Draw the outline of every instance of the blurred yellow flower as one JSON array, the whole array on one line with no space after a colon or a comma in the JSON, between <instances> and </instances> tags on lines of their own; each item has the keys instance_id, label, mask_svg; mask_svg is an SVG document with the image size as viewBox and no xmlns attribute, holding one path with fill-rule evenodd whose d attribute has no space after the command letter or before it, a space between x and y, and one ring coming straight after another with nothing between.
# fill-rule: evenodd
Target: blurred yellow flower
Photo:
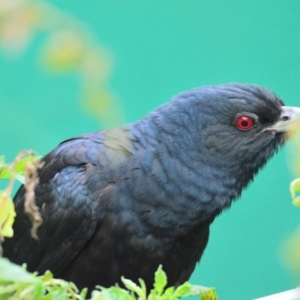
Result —
<instances>
[{"instance_id":1,"label":"blurred yellow flower","mask_svg":"<svg viewBox=\"0 0 300 300\"><path fill-rule=\"evenodd\" d=\"M9 1L0 0L0 5L1 9L0 14L0 44L9 54L14 53L19 53L26 49L33 36L38 25L40 11L37 6L27 4L23 1L14 1L10 4L6 3Z\"/></svg>"},{"instance_id":2,"label":"blurred yellow flower","mask_svg":"<svg viewBox=\"0 0 300 300\"><path fill-rule=\"evenodd\" d=\"M44 49L42 53L42 57L43 61L48 68L54 71L72 71L77 68L82 64L84 57L87 51L86 47L83 37L72 30L65 29L58 31L54 32L48 39L45 44Z\"/></svg>"}]
</instances>

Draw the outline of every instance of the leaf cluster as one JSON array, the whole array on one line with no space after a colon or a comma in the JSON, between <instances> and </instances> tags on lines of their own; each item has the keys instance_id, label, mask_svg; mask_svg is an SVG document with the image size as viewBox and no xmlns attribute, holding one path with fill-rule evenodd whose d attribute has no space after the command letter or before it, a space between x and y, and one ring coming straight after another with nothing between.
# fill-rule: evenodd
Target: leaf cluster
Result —
<instances>
[{"instance_id":1,"label":"leaf cluster","mask_svg":"<svg viewBox=\"0 0 300 300\"><path fill-rule=\"evenodd\" d=\"M13 163L7 164L9 163L5 163L5 158L4 156L0 156L0 180L3 179L14 179L14 178L21 182L23 185L25 181L24 174L24 170L26 166L26 165L34 163L37 159L37 157L32 155L26 155L26 153L25 152L25 156L19 159L16 159Z\"/></svg>"},{"instance_id":2,"label":"leaf cluster","mask_svg":"<svg viewBox=\"0 0 300 300\"><path fill-rule=\"evenodd\" d=\"M83 300L87 299L87 289L79 291L75 284L59 279L55 279L50 271L41 276L37 276L37 272L32 274L26 271L25 266L19 266L12 263L4 258L0 258L0 300L28 300L32 299L37 300ZM158 269L155 273L153 289L148 294L146 288L145 283L141 278L138 285L129 279L123 278L121 279L126 289L124 289L116 285L109 288L99 287L92 292L90 300L137 300L176 300L183 297L192 296L200 296L202 300L218 300L214 289L205 287L192 285L187 282L177 287L167 287L167 276L160 265Z\"/></svg>"},{"instance_id":3,"label":"leaf cluster","mask_svg":"<svg viewBox=\"0 0 300 300\"><path fill-rule=\"evenodd\" d=\"M16 179L17 180L24 184L26 188L30 187L29 191L33 192L35 183L36 185L35 178L32 176L33 170L37 170L35 165L38 159L38 157L32 155L32 151L24 151L19 154L12 163L6 163L4 156L0 156L0 179L9 179L9 184L4 190L0 190L0 254L1 252L1 243L2 237L13 237L13 231L12 227L16 215L11 197L12 190ZM29 210L28 215L32 214Z\"/></svg>"}]
</instances>

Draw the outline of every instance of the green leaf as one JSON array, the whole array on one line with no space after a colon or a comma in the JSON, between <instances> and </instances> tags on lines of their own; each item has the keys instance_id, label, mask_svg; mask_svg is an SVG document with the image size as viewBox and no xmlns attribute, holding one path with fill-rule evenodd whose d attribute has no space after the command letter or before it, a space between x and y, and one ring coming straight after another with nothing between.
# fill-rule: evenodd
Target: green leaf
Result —
<instances>
[{"instance_id":1,"label":"green leaf","mask_svg":"<svg viewBox=\"0 0 300 300\"><path fill-rule=\"evenodd\" d=\"M159 299L164 300L174 300L178 298L174 297L173 292L174 294L174 287L170 287L168 288L164 291L163 295L159 296L158 295Z\"/></svg>"},{"instance_id":2,"label":"green leaf","mask_svg":"<svg viewBox=\"0 0 300 300\"><path fill-rule=\"evenodd\" d=\"M27 285L24 287L23 285L21 289L20 288L17 290L22 290L19 293L19 297L17 298L22 299L31 299L29 298L37 299L37 297L35 297L35 286L33 285Z\"/></svg>"},{"instance_id":3,"label":"green leaf","mask_svg":"<svg viewBox=\"0 0 300 300\"><path fill-rule=\"evenodd\" d=\"M31 155L23 158L16 163L16 173L24 173L25 167L28 164L32 164L36 161L42 157L38 156L35 156Z\"/></svg>"},{"instance_id":4,"label":"green leaf","mask_svg":"<svg viewBox=\"0 0 300 300\"><path fill-rule=\"evenodd\" d=\"M92 294L92 300L133 300L136 298L131 295L125 290L117 286L114 287L106 288L101 287L101 291L93 291Z\"/></svg>"},{"instance_id":5,"label":"green leaf","mask_svg":"<svg viewBox=\"0 0 300 300\"><path fill-rule=\"evenodd\" d=\"M11 179L13 175L8 165L4 165L0 166L0 179Z\"/></svg>"},{"instance_id":6,"label":"green leaf","mask_svg":"<svg viewBox=\"0 0 300 300\"><path fill-rule=\"evenodd\" d=\"M215 289L212 289L208 290L209 291L203 293L202 295L201 293L201 299L204 300L218 300L218 298L216 294Z\"/></svg>"},{"instance_id":7,"label":"green leaf","mask_svg":"<svg viewBox=\"0 0 300 300\"><path fill-rule=\"evenodd\" d=\"M22 283L36 282L38 279L26 271L20 266L14 264L9 261L8 259L4 258L0 258L0 283L5 282L24 282Z\"/></svg>"},{"instance_id":8,"label":"green leaf","mask_svg":"<svg viewBox=\"0 0 300 300\"><path fill-rule=\"evenodd\" d=\"M190 296L198 296L200 295L202 300L218 300L218 298L214 288L205 287L203 286L199 286L193 285L192 287L191 285Z\"/></svg>"},{"instance_id":9,"label":"green leaf","mask_svg":"<svg viewBox=\"0 0 300 300\"><path fill-rule=\"evenodd\" d=\"M128 279L127 279L122 276L121 279L125 287L129 290L135 292L139 297L142 293L142 289L136 284L132 281Z\"/></svg>"},{"instance_id":10,"label":"green leaf","mask_svg":"<svg viewBox=\"0 0 300 300\"><path fill-rule=\"evenodd\" d=\"M297 196L297 193L300 193L300 178L298 178L294 180L290 183L290 190L291 196L293 200L293 204L298 207L300 207L300 196Z\"/></svg>"},{"instance_id":11,"label":"green leaf","mask_svg":"<svg viewBox=\"0 0 300 300\"><path fill-rule=\"evenodd\" d=\"M147 298L147 290L144 280L139 278L139 283L141 288L141 292L139 296L139 300L146 300Z\"/></svg>"},{"instance_id":12,"label":"green leaf","mask_svg":"<svg viewBox=\"0 0 300 300\"><path fill-rule=\"evenodd\" d=\"M1 280L0 281L0 300L13 299L30 299L41 300L44 293L45 293L45 289L42 284L42 281L24 270L24 268L13 264L5 259L1 258L0 261L1 268L0 269Z\"/></svg>"},{"instance_id":13,"label":"green leaf","mask_svg":"<svg viewBox=\"0 0 300 300\"><path fill-rule=\"evenodd\" d=\"M51 271L47 270L44 275L40 276L41 280L44 282L51 280L53 277L53 275Z\"/></svg>"},{"instance_id":14,"label":"green leaf","mask_svg":"<svg viewBox=\"0 0 300 300\"><path fill-rule=\"evenodd\" d=\"M13 294L13 293L16 289L16 285L14 283L12 284L4 285L0 285L0 300L6 300L10 297L9 296Z\"/></svg>"},{"instance_id":15,"label":"green leaf","mask_svg":"<svg viewBox=\"0 0 300 300\"><path fill-rule=\"evenodd\" d=\"M53 296L54 295L48 294L46 295L41 299L44 300L53 300L54 299Z\"/></svg>"},{"instance_id":16,"label":"green leaf","mask_svg":"<svg viewBox=\"0 0 300 300\"><path fill-rule=\"evenodd\" d=\"M79 294L81 298L86 299L87 293L88 293L88 289L87 288L83 288L80 292L80 294Z\"/></svg>"},{"instance_id":17,"label":"green leaf","mask_svg":"<svg viewBox=\"0 0 300 300\"><path fill-rule=\"evenodd\" d=\"M39 280L35 282L34 289L34 299L42 299L43 295L45 295L46 291L46 288L44 286L42 281L40 280Z\"/></svg>"},{"instance_id":18,"label":"green leaf","mask_svg":"<svg viewBox=\"0 0 300 300\"><path fill-rule=\"evenodd\" d=\"M185 296L189 296L190 294L190 293L192 286L190 283L186 282L185 283L177 287L174 293L174 296L177 298Z\"/></svg>"},{"instance_id":19,"label":"green leaf","mask_svg":"<svg viewBox=\"0 0 300 300\"><path fill-rule=\"evenodd\" d=\"M0 156L0 179L10 179L12 176L12 174L10 170L9 165L5 163L5 158L4 156Z\"/></svg>"},{"instance_id":20,"label":"green leaf","mask_svg":"<svg viewBox=\"0 0 300 300\"><path fill-rule=\"evenodd\" d=\"M166 273L162 270L162 266L160 265L155 273L154 284L154 288L156 292L160 295L163 293L165 286L166 288L167 282L167 278Z\"/></svg>"},{"instance_id":21,"label":"green leaf","mask_svg":"<svg viewBox=\"0 0 300 300\"><path fill-rule=\"evenodd\" d=\"M5 164L5 161L4 156L0 156L0 179L10 179L15 176L17 180L18 180L22 183L24 183L24 176L23 176L25 169L26 164L31 164L40 159L40 156L34 156L30 155L32 156L26 156L17 162L16 163L14 167L13 168L13 164Z\"/></svg>"}]
</instances>

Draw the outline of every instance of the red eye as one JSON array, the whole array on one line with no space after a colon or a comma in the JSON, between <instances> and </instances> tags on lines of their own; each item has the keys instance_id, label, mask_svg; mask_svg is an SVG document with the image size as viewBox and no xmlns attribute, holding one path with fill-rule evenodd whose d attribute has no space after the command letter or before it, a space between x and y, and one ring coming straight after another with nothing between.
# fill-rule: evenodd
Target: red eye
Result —
<instances>
[{"instance_id":1,"label":"red eye","mask_svg":"<svg viewBox=\"0 0 300 300\"><path fill-rule=\"evenodd\" d=\"M248 116L239 116L236 120L236 124L237 128L243 131L247 131L249 130L253 127L254 123L252 118Z\"/></svg>"}]
</instances>

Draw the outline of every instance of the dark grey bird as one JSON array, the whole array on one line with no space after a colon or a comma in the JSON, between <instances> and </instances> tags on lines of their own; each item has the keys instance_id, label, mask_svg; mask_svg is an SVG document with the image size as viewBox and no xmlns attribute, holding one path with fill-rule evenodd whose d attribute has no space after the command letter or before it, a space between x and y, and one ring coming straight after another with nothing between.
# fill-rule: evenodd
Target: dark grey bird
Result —
<instances>
[{"instance_id":1,"label":"dark grey bird","mask_svg":"<svg viewBox=\"0 0 300 300\"><path fill-rule=\"evenodd\" d=\"M160 263L168 275L169 285L177 285L189 279L208 242L210 225L219 214L236 200L255 175L286 140L286 131L300 121L300 108L283 106L282 100L269 90L258 86L233 83L224 85L201 87L181 93L137 122L107 131L100 131L66 140L43 158L44 166L39 172L39 183L36 189L36 201L44 221L38 232L39 240L33 240L30 235L31 222L24 212L24 187L20 188L14 199L17 215L14 227L14 237L4 241L4 256L18 264L27 263L28 269L42 273L49 269L56 277L75 282L78 286L93 289L95 285L110 286L120 281L121 275L133 280L144 279L148 288L152 288L153 274Z\"/></svg>"}]
</instances>

